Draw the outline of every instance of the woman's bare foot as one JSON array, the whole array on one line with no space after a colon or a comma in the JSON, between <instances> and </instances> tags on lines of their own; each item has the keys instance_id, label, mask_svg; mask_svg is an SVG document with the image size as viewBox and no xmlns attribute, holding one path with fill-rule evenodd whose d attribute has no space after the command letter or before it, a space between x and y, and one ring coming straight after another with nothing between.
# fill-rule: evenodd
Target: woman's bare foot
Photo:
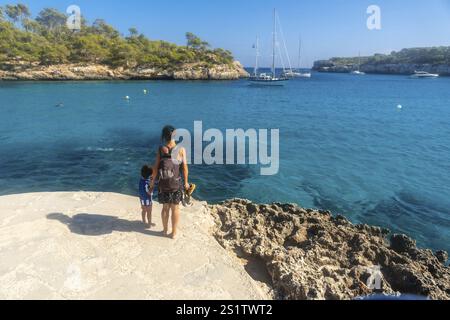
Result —
<instances>
[{"instance_id":1,"label":"woman's bare foot","mask_svg":"<svg viewBox=\"0 0 450 320\"><path fill-rule=\"evenodd\" d=\"M175 240L177 238L177 234L176 233L172 233L169 235L167 236L169 237L173 240Z\"/></svg>"},{"instance_id":2,"label":"woman's bare foot","mask_svg":"<svg viewBox=\"0 0 450 320\"><path fill-rule=\"evenodd\" d=\"M161 233L163 233L163 236L168 237L169 236L169 232L166 230L165 230Z\"/></svg>"}]
</instances>

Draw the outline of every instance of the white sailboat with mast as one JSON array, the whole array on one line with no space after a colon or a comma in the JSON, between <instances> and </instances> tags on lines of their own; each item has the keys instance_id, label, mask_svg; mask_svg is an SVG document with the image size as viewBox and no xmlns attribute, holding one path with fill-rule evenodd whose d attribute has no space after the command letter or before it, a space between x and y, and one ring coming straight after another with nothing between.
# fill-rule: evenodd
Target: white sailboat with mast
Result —
<instances>
[{"instance_id":1,"label":"white sailboat with mast","mask_svg":"<svg viewBox=\"0 0 450 320\"><path fill-rule=\"evenodd\" d=\"M301 58L302 44L302 40L300 36L299 40L299 44L298 61L298 68L295 70L292 69L286 72L285 75L285 76L295 78L311 78L312 74L310 72L304 73L301 72Z\"/></svg>"},{"instance_id":2,"label":"white sailboat with mast","mask_svg":"<svg viewBox=\"0 0 450 320\"><path fill-rule=\"evenodd\" d=\"M365 75L365 73L360 70L361 66L361 55L359 52L358 68L358 69L351 72L351 74L356 75Z\"/></svg>"},{"instance_id":3,"label":"white sailboat with mast","mask_svg":"<svg viewBox=\"0 0 450 320\"><path fill-rule=\"evenodd\" d=\"M273 33L272 56L272 62L271 73L258 73L259 69L259 40L257 37L256 47L255 45L256 51L256 60L254 72L253 76L250 77L249 80L252 84L263 85L270 85L279 86L284 84L282 83L288 80L288 79L284 77L277 77L276 72L276 49L277 41L276 18L276 10L274 10L273 25Z\"/></svg>"}]
</instances>

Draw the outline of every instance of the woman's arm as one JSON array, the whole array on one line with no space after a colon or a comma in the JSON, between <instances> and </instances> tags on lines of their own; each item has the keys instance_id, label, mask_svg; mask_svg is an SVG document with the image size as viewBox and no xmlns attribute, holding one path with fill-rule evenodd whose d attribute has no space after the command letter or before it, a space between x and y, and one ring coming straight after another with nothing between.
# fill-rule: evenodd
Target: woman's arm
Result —
<instances>
[{"instance_id":1,"label":"woman's arm","mask_svg":"<svg viewBox=\"0 0 450 320\"><path fill-rule=\"evenodd\" d=\"M185 188L188 189L189 187L189 170L187 160L186 151L184 148L181 150L183 169L183 175Z\"/></svg>"},{"instance_id":2,"label":"woman's arm","mask_svg":"<svg viewBox=\"0 0 450 320\"><path fill-rule=\"evenodd\" d=\"M160 163L160 154L159 149L156 156L155 164L154 162L152 177L151 184L151 189L153 189L155 184L155 180L158 174L158 171Z\"/></svg>"}]
</instances>

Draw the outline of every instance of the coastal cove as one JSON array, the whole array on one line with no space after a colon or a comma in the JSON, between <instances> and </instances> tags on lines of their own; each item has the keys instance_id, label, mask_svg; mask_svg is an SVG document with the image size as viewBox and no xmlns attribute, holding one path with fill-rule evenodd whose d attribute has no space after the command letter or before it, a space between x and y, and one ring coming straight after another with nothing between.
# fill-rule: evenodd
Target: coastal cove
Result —
<instances>
[{"instance_id":1,"label":"coastal cove","mask_svg":"<svg viewBox=\"0 0 450 320\"><path fill-rule=\"evenodd\" d=\"M102 301L99 316L105 317L105 308L126 319L142 306L144 314L174 318L260 318L266 316L305 317L308 306L317 317L323 310L364 318L373 301L415 313L414 304L420 309L450 301L450 49L450 1L411 2L406 0L370 2L352 1L222 1L182 0L79 1L71 4L61 0L0 0L0 301ZM80 307L80 318L88 314Z\"/></svg>"},{"instance_id":2,"label":"coastal cove","mask_svg":"<svg viewBox=\"0 0 450 320\"><path fill-rule=\"evenodd\" d=\"M450 188L448 138L449 108L449 79L443 78L430 81L416 81L400 76L385 76L377 75L357 78L343 74L315 74L311 80L291 80L285 87L267 89L248 86L247 81L146 81L0 82L0 151L2 158L0 181L2 195L32 192L85 190L136 195L136 183L141 165L152 161L160 141L160 128L168 123L193 131L195 121L202 120L204 129L216 128L224 132L228 129L280 129L280 170L278 176L262 177L258 166L216 166L196 165L191 167L192 181L198 185L197 198L214 204L235 197L246 198L258 203L283 202L345 214L350 221L384 227L416 239L419 247L449 250L450 224Z\"/></svg>"}]
</instances>

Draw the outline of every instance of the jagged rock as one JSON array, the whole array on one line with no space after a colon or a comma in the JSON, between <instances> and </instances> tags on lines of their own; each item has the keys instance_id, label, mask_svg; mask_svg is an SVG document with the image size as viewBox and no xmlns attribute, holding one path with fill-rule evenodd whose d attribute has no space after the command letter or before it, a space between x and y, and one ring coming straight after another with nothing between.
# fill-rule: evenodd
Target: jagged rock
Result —
<instances>
[{"instance_id":1,"label":"jagged rock","mask_svg":"<svg viewBox=\"0 0 450 320\"><path fill-rule=\"evenodd\" d=\"M446 251L440 250L441 251L437 251L435 255L441 263L445 264L448 261L449 257L448 253Z\"/></svg>"},{"instance_id":2,"label":"jagged rock","mask_svg":"<svg viewBox=\"0 0 450 320\"><path fill-rule=\"evenodd\" d=\"M414 249L416 248L416 242L410 238L405 235L400 235L396 234L391 237L391 248L398 253L408 253Z\"/></svg>"},{"instance_id":3,"label":"jagged rock","mask_svg":"<svg viewBox=\"0 0 450 320\"><path fill-rule=\"evenodd\" d=\"M447 253L441 251L434 253L430 250L418 249L414 240L402 235L393 235L390 243L386 240L389 230L366 225L354 225L343 216L333 217L330 212L303 209L293 205L274 204L270 205L258 205L246 200L235 199L210 207L216 222L215 236L224 248L236 253L241 252L249 259L263 261L271 278L271 285L276 299L322 299L341 300L352 299L380 291L386 294L412 294L424 296L434 299L450 299L450 270L443 264L448 258ZM372 287L373 282L380 287Z\"/></svg>"}]
</instances>

